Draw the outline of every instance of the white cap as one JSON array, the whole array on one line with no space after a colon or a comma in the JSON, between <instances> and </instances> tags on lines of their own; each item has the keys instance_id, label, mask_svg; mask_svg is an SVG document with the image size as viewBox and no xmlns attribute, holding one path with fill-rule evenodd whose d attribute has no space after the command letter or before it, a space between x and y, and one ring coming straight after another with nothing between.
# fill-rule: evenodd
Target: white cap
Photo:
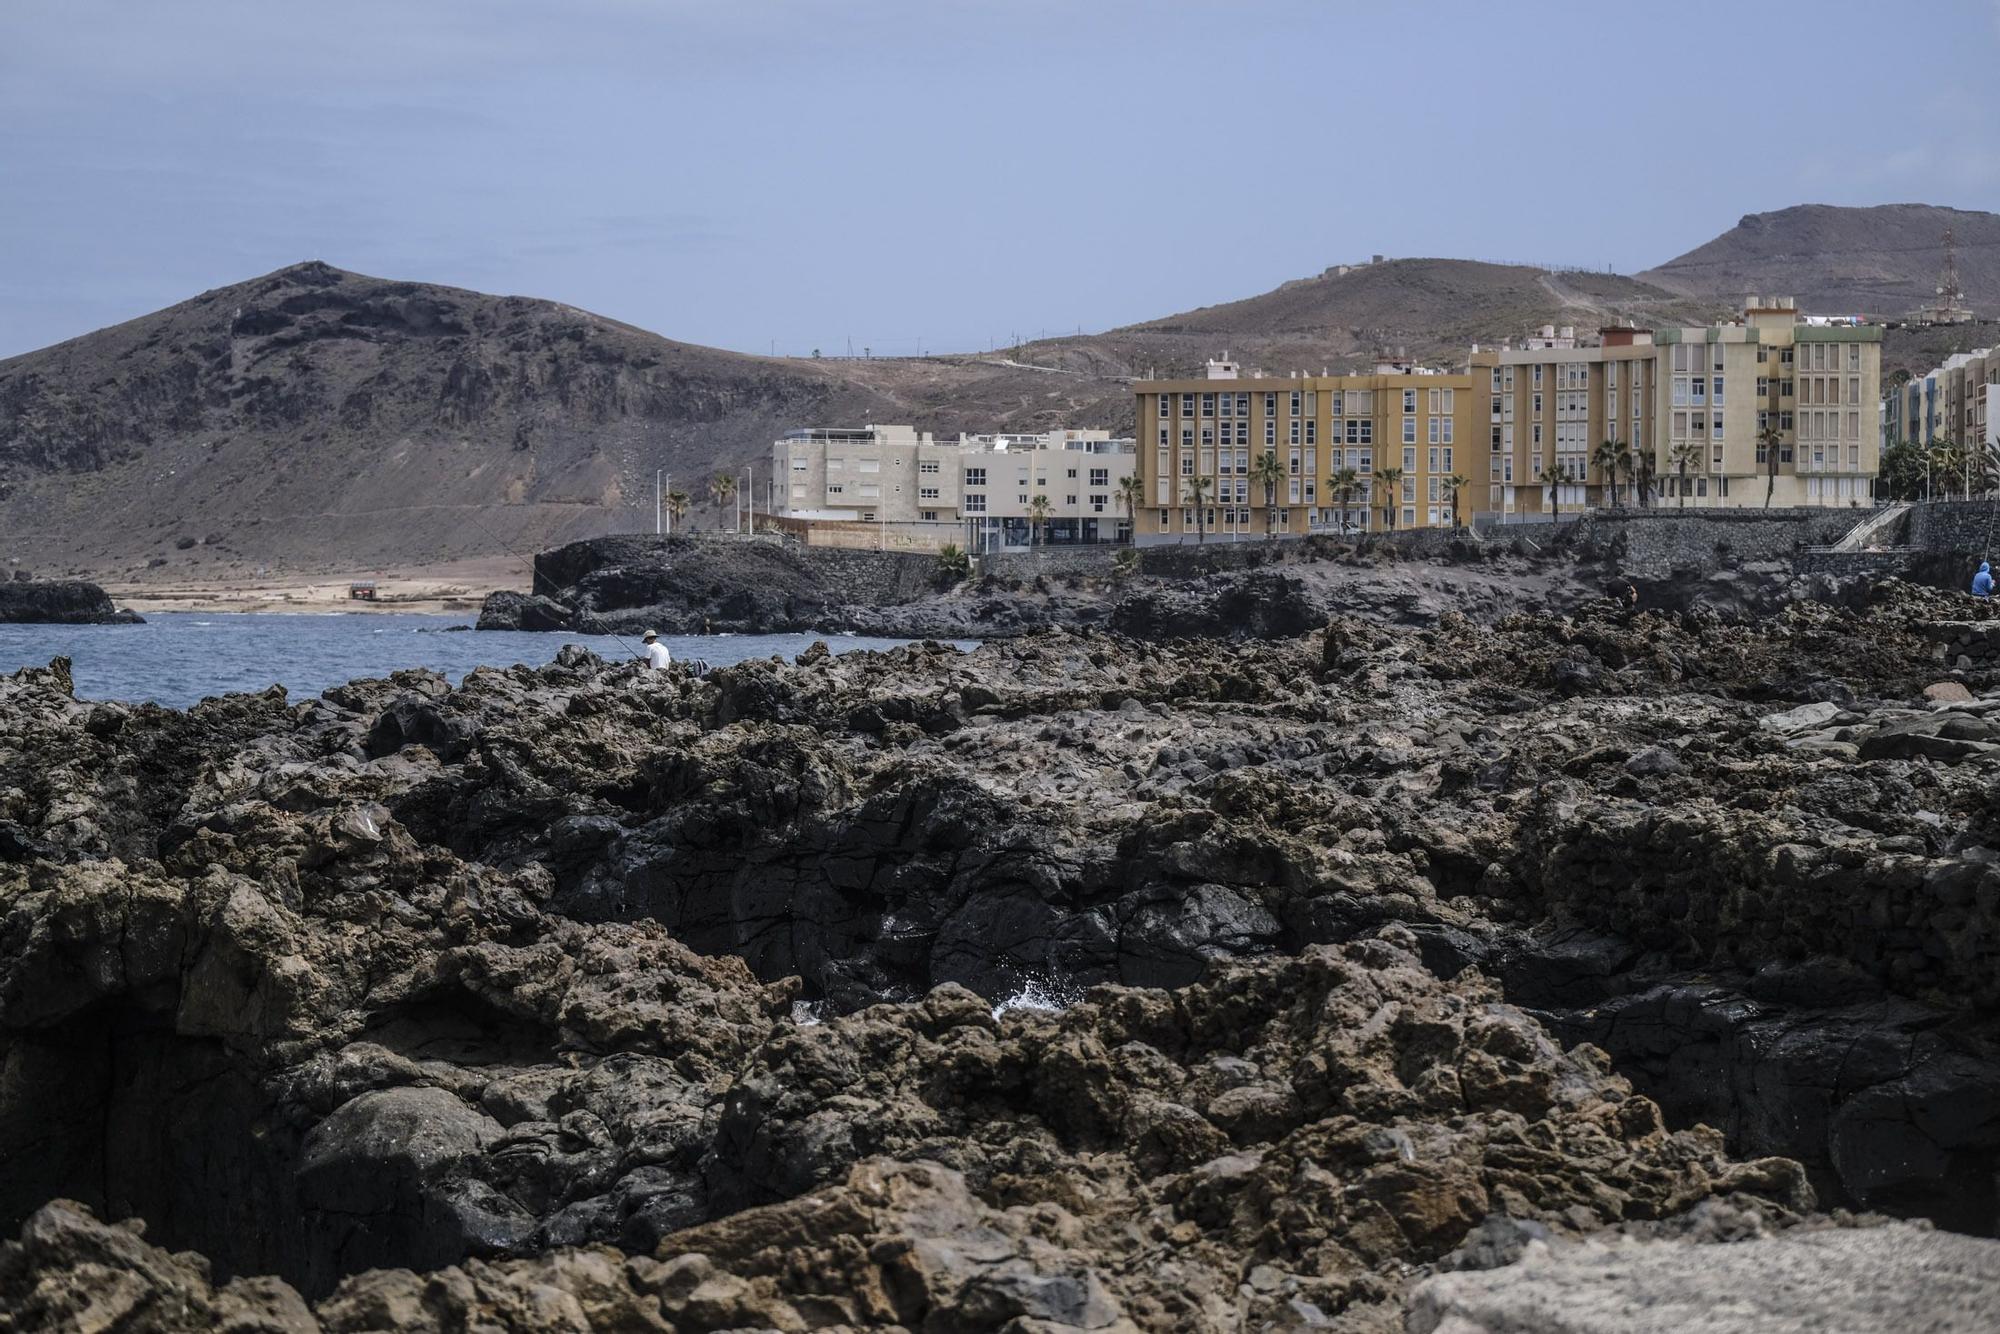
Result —
<instances>
[{"instance_id":1,"label":"white cap","mask_svg":"<svg viewBox=\"0 0 2000 1334\"><path fill-rule=\"evenodd\" d=\"M654 639L658 637L656 631L649 629L643 633L642 638L646 640Z\"/></svg>"}]
</instances>

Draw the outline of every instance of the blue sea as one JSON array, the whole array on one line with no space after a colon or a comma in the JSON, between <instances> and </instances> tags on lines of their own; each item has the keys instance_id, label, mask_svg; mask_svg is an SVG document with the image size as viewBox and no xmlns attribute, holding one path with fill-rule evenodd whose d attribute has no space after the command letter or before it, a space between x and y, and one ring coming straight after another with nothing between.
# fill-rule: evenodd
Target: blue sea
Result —
<instances>
[{"instance_id":1,"label":"blue sea","mask_svg":"<svg viewBox=\"0 0 2000 1334\"><path fill-rule=\"evenodd\" d=\"M465 617L392 613L290 614L169 612L150 614L143 625L0 625L0 675L69 656L78 697L186 707L210 696L285 686L293 699L306 699L350 679L385 676L393 670L422 667L440 671L455 683L476 666L546 665L564 644L583 644L609 661L639 657L638 639L551 632L471 631ZM803 633L752 635L674 636L664 638L676 660L701 659L717 667L760 657L796 655L820 638L835 652L896 647L906 640Z\"/></svg>"}]
</instances>

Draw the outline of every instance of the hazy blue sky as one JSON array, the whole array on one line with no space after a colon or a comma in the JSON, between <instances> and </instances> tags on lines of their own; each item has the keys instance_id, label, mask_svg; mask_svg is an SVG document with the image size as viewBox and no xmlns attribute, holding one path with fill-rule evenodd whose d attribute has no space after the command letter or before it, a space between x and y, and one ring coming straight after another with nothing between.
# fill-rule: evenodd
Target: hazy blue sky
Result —
<instances>
[{"instance_id":1,"label":"hazy blue sky","mask_svg":"<svg viewBox=\"0 0 2000 1334\"><path fill-rule=\"evenodd\" d=\"M0 0L0 356L11 355L312 256L360 272L559 299L687 340L751 350L974 348L1045 330L1095 329L1243 296L1373 251L1647 267L1706 240L1745 213L1800 203L1926 202L2000 210L2000 3L1978 0L1897 8L1843 0L1753 5L1142 3L1137 0L318 0ZM1850 107L1851 135L1808 134L1786 113L1814 94Z\"/></svg>"}]
</instances>

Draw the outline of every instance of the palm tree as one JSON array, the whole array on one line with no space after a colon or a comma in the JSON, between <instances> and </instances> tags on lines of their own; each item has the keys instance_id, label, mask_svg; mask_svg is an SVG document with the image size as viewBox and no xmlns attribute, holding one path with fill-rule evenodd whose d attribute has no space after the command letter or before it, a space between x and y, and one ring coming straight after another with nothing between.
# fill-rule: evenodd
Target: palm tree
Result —
<instances>
[{"instance_id":1,"label":"palm tree","mask_svg":"<svg viewBox=\"0 0 2000 1334\"><path fill-rule=\"evenodd\" d=\"M1767 468L1767 492L1763 507L1769 509L1775 490L1775 484L1779 468L1781 433L1775 426L1767 426L1758 436L1759 442L1764 446Z\"/></svg>"},{"instance_id":2,"label":"palm tree","mask_svg":"<svg viewBox=\"0 0 2000 1334\"><path fill-rule=\"evenodd\" d=\"M690 505L690 497L683 491L675 489L670 491L665 498L665 506L673 521L677 524L688 512Z\"/></svg>"},{"instance_id":3,"label":"palm tree","mask_svg":"<svg viewBox=\"0 0 2000 1334\"><path fill-rule=\"evenodd\" d=\"M1541 483L1549 488L1552 516L1553 520L1559 523L1560 515L1560 488L1570 480L1566 468L1559 464L1551 467L1543 469L1538 478Z\"/></svg>"},{"instance_id":4,"label":"palm tree","mask_svg":"<svg viewBox=\"0 0 2000 1334\"><path fill-rule=\"evenodd\" d=\"M1442 484L1447 493L1451 509L1452 527L1455 531L1460 527L1459 512L1459 496L1462 489L1468 485L1468 479L1461 475L1454 473L1444 478Z\"/></svg>"},{"instance_id":5,"label":"palm tree","mask_svg":"<svg viewBox=\"0 0 2000 1334\"><path fill-rule=\"evenodd\" d=\"M1144 498L1144 481L1136 472L1122 478L1117 487L1117 501L1123 505L1126 512L1134 543L1136 544L1136 507Z\"/></svg>"},{"instance_id":6,"label":"palm tree","mask_svg":"<svg viewBox=\"0 0 2000 1334\"><path fill-rule=\"evenodd\" d=\"M1947 441L1947 448L1944 461L1948 474L1959 481L1960 499L1971 499L1968 474L1972 452L1962 441L1952 439Z\"/></svg>"},{"instance_id":7,"label":"palm tree","mask_svg":"<svg viewBox=\"0 0 2000 1334\"><path fill-rule=\"evenodd\" d=\"M1701 458L1701 445L1692 441L1683 441L1675 446L1672 453L1672 461L1680 477L1678 508L1684 508L1689 491L1688 482L1688 472L1691 466Z\"/></svg>"},{"instance_id":8,"label":"palm tree","mask_svg":"<svg viewBox=\"0 0 2000 1334\"><path fill-rule=\"evenodd\" d=\"M1340 507L1339 527L1342 534L1347 531L1349 506L1355 491L1359 488L1361 479L1357 471L1350 467L1342 467L1333 473L1330 479L1330 487L1337 497Z\"/></svg>"},{"instance_id":9,"label":"palm tree","mask_svg":"<svg viewBox=\"0 0 2000 1334\"><path fill-rule=\"evenodd\" d=\"M1387 530L1393 532L1395 528L1395 517L1399 488L1404 475L1400 467L1385 467L1374 472L1374 480L1383 490L1384 507Z\"/></svg>"},{"instance_id":10,"label":"palm tree","mask_svg":"<svg viewBox=\"0 0 2000 1334\"><path fill-rule=\"evenodd\" d=\"M1634 507L1644 507L1645 499L1641 493L1639 480L1643 469L1642 455L1634 448L1625 451L1620 455L1619 468L1623 475Z\"/></svg>"},{"instance_id":11,"label":"palm tree","mask_svg":"<svg viewBox=\"0 0 2000 1334\"><path fill-rule=\"evenodd\" d=\"M1616 441L1607 439L1599 444L1593 452L1592 460L1598 468L1601 476L1601 500L1614 508L1617 504L1617 472L1620 460L1626 453Z\"/></svg>"},{"instance_id":12,"label":"palm tree","mask_svg":"<svg viewBox=\"0 0 2000 1334\"><path fill-rule=\"evenodd\" d=\"M1205 526L1204 507L1214 484L1212 479L1196 475L1183 478L1184 502L1193 509L1197 526L1198 544L1205 543Z\"/></svg>"},{"instance_id":13,"label":"palm tree","mask_svg":"<svg viewBox=\"0 0 2000 1334\"><path fill-rule=\"evenodd\" d=\"M1035 538L1037 531L1042 531L1046 537L1045 529L1053 507L1046 494L1036 493L1029 503L1028 508L1031 525L1031 548L1036 545Z\"/></svg>"},{"instance_id":14,"label":"palm tree","mask_svg":"<svg viewBox=\"0 0 2000 1334\"><path fill-rule=\"evenodd\" d=\"M1253 465L1253 478L1263 484L1266 495L1267 521L1267 540L1273 539L1277 504L1276 500L1278 488L1288 478L1286 468L1278 459L1274 451L1267 450Z\"/></svg>"},{"instance_id":15,"label":"palm tree","mask_svg":"<svg viewBox=\"0 0 2000 1334\"><path fill-rule=\"evenodd\" d=\"M710 478L707 485L711 500L719 508L724 504L733 501L737 493L738 485L734 475L718 474Z\"/></svg>"}]
</instances>

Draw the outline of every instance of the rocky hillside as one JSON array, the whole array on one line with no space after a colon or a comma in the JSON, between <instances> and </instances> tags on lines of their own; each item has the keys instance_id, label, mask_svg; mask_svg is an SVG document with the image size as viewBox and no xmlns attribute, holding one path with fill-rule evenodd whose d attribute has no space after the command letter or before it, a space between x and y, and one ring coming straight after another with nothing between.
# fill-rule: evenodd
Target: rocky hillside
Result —
<instances>
[{"instance_id":1,"label":"rocky hillside","mask_svg":"<svg viewBox=\"0 0 2000 1334\"><path fill-rule=\"evenodd\" d=\"M804 423L917 420L940 431L1108 419L1094 404L1112 388L1078 399L1044 374L969 360L891 364L770 360L684 344L553 302L370 278L316 263L298 265L0 365L0 521L7 553L38 568L128 575L156 563L181 576L269 566L343 568L537 550L577 536L651 527L655 467L693 484L717 467L763 461L776 434Z\"/></svg>"},{"instance_id":2,"label":"rocky hillside","mask_svg":"<svg viewBox=\"0 0 2000 1334\"><path fill-rule=\"evenodd\" d=\"M1553 273L1535 268L1436 258L1387 260L1293 281L1253 298L1205 307L1087 337L1049 340L1023 349L1031 359L1080 371L1191 374L1225 348L1246 365L1278 373L1362 367L1382 348L1402 348L1418 358L1461 363L1470 343L1518 336L1543 324L1570 324L1589 331L1622 316L1641 322L1700 321L1723 312L1718 304L1610 273Z\"/></svg>"},{"instance_id":3,"label":"rocky hillside","mask_svg":"<svg viewBox=\"0 0 2000 1334\"><path fill-rule=\"evenodd\" d=\"M1967 302L1978 315L2000 315L2000 214L1916 204L1898 204L1864 208L1806 205L1744 216L1735 227L1703 245L1637 276L1648 283L1691 296L1737 301L1749 293L1793 295L1807 308L1826 313L1860 313L1894 319L1933 299L1944 256L1942 236L1948 226L1955 232L1961 285Z\"/></svg>"}]
</instances>

